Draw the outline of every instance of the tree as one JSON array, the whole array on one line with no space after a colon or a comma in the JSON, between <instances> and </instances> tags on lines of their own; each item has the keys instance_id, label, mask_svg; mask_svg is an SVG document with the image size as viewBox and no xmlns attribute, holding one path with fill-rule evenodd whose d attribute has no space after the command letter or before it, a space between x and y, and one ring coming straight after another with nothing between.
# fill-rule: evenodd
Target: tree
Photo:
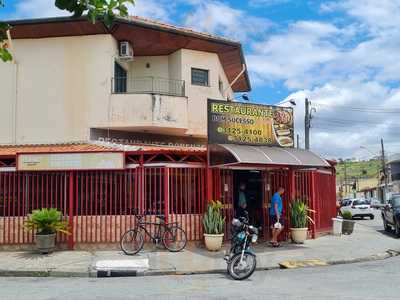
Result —
<instances>
[{"instance_id":1,"label":"tree","mask_svg":"<svg viewBox=\"0 0 400 300\"><path fill-rule=\"evenodd\" d=\"M127 5L130 4L134 5L135 0L55 0L55 6L60 9L68 11L72 13L74 17L80 17L85 14L90 21L94 24L99 19L103 21L108 26L110 27L116 16L127 17L129 14ZM4 62L12 60L12 56L8 49L9 46L7 42L8 38L7 31L11 28L8 23L0 22L0 59L4 61ZM4 0L0 0L0 8L4 6Z\"/></svg>"}]
</instances>

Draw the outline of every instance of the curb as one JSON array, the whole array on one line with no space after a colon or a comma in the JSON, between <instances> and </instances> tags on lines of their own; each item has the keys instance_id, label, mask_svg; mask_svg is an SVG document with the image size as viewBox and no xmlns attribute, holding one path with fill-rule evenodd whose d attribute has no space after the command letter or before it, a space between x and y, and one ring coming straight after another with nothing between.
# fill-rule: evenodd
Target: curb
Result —
<instances>
[{"instance_id":1,"label":"curb","mask_svg":"<svg viewBox=\"0 0 400 300\"><path fill-rule=\"evenodd\" d=\"M70 277L86 278L117 277L128 277L161 276L174 275L178 276L189 275L212 274L222 274L226 273L226 269L214 269L199 271L188 271L166 270L149 270L145 271L131 270L130 271L124 270L116 270L104 271L88 270L87 272L55 271L49 270L43 271L10 270L0 270L0 277L57 277L61 278ZM394 257L400 256L400 250L388 249L390 250L373 255L360 258L326 261L328 266L366 262L383 260ZM279 269L285 270L278 265L277 266L261 267L256 268L257 271L275 270ZM306 266L298 268L312 268L312 266ZM293 269L286 269L291 270Z\"/></svg>"}]
</instances>

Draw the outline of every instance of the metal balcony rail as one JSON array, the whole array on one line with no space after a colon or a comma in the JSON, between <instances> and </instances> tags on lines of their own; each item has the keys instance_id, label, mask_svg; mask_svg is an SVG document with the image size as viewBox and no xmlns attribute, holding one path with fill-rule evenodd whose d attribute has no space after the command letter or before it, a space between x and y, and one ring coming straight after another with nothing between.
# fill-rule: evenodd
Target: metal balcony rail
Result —
<instances>
[{"instance_id":1,"label":"metal balcony rail","mask_svg":"<svg viewBox=\"0 0 400 300\"><path fill-rule=\"evenodd\" d=\"M157 77L147 76L149 77L116 77L112 78L112 93L119 94L138 94L142 93L147 94L155 94L177 96L185 96L185 81L183 80L170 79Z\"/></svg>"}]
</instances>

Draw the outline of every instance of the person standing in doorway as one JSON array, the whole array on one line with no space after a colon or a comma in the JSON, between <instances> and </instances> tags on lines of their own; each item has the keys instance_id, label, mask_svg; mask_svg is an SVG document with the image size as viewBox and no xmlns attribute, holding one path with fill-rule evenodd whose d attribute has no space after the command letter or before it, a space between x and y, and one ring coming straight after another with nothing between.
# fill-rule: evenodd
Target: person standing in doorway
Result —
<instances>
[{"instance_id":1,"label":"person standing in doorway","mask_svg":"<svg viewBox=\"0 0 400 300\"><path fill-rule=\"evenodd\" d=\"M239 187L238 201L237 205L238 204L236 212L236 218L245 217L246 217L247 207L246 185L246 184L242 182Z\"/></svg>"},{"instance_id":2,"label":"person standing in doorway","mask_svg":"<svg viewBox=\"0 0 400 300\"><path fill-rule=\"evenodd\" d=\"M274 247L279 247L280 245L278 241L278 238L281 232L283 231L284 227L284 222L282 214L283 207L282 200L281 196L282 196L284 192L284 188L283 187L279 187L278 191L274 194L271 200L271 206L269 210L270 222L272 230L272 238L270 242L270 244Z\"/></svg>"}]
</instances>

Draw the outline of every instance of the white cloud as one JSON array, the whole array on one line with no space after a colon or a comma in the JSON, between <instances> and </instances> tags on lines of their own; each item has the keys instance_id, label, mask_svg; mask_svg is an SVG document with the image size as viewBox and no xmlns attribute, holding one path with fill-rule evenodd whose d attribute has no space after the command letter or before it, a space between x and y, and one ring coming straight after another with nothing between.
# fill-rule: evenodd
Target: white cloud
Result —
<instances>
[{"instance_id":1,"label":"white cloud","mask_svg":"<svg viewBox=\"0 0 400 300\"><path fill-rule=\"evenodd\" d=\"M281 34L270 36L267 40L253 44L253 53L247 56L250 70L264 78L266 82L273 80L284 80L288 88L303 88L312 86L318 78L314 76L315 70L320 68L322 64L332 61L341 55L340 51L334 43L328 40L341 34L341 30L331 24L319 22L305 21L301 21L290 25L287 31Z\"/></svg>"},{"instance_id":2,"label":"white cloud","mask_svg":"<svg viewBox=\"0 0 400 300\"><path fill-rule=\"evenodd\" d=\"M185 19L185 25L192 28L209 33L222 35L242 42L246 42L251 37L262 35L271 27L272 23L265 19L256 17L249 15L243 10L235 9L221 2L215 1L209 1L199 2L195 1L195 10L188 14Z\"/></svg>"},{"instance_id":3,"label":"white cloud","mask_svg":"<svg viewBox=\"0 0 400 300\"><path fill-rule=\"evenodd\" d=\"M295 127L300 136L304 136L304 98L309 98L312 104L316 109L312 122L311 137L311 148L327 157L332 157L362 155L359 151L361 145L366 145L372 148L379 143L381 137L385 138L385 143L391 151L400 150L400 141L397 134L400 130L400 122L395 111L400 112L400 89L392 89L373 81L365 81L352 80L348 81L339 81L327 83L320 87L316 87L310 90L303 90L292 93L286 99L295 99L297 104L295 110Z\"/></svg>"},{"instance_id":4,"label":"white cloud","mask_svg":"<svg viewBox=\"0 0 400 300\"><path fill-rule=\"evenodd\" d=\"M174 7L174 4L171 3L171 1L167 1L145 0L136 0L135 5L133 6L129 6L129 13L132 15L158 20L166 22L173 22L170 17L171 11Z\"/></svg>"},{"instance_id":5,"label":"white cloud","mask_svg":"<svg viewBox=\"0 0 400 300\"><path fill-rule=\"evenodd\" d=\"M398 28L400 11L400 0L342 0L344 1L329 2L321 5L321 10L330 12L340 10L344 12L348 15L356 19L364 25L370 31L379 34L379 30L383 29Z\"/></svg>"}]
</instances>

